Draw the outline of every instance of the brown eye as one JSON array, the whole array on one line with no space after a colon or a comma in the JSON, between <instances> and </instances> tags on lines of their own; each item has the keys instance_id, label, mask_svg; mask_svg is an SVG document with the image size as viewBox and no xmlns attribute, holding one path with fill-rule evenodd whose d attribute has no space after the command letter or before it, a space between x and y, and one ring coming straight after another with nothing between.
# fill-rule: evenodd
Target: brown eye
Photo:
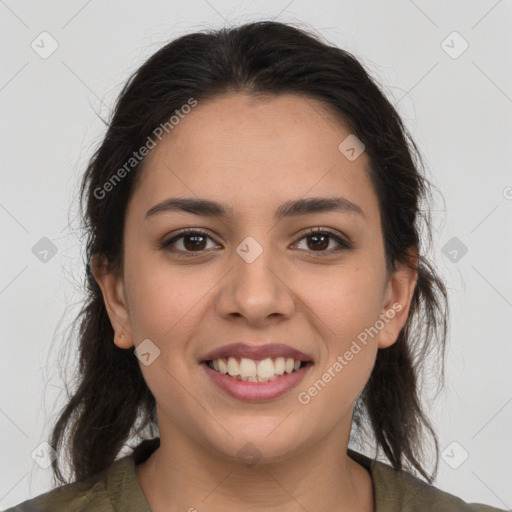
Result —
<instances>
[{"instance_id":1,"label":"brown eye","mask_svg":"<svg viewBox=\"0 0 512 512\"><path fill-rule=\"evenodd\" d=\"M208 240L215 241L211 235L204 231L190 229L186 229L170 239L161 243L161 248L171 251L180 255L188 256L192 253L201 253L206 252L216 247L208 247ZM350 243L331 231L322 230L323 229L312 229L304 236L299 239L299 244L302 240L306 240L306 252L331 254L342 250L346 250L352 247ZM336 244L330 249L332 242Z\"/></svg>"},{"instance_id":2,"label":"brown eye","mask_svg":"<svg viewBox=\"0 0 512 512\"><path fill-rule=\"evenodd\" d=\"M308 252L318 252L331 253L352 248L351 244L339 236L332 232L319 229L311 229L307 235L302 237L300 240L306 240L306 244ZM333 240L335 243L335 248L328 250L326 250L330 245Z\"/></svg>"},{"instance_id":3,"label":"brown eye","mask_svg":"<svg viewBox=\"0 0 512 512\"><path fill-rule=\"evenodd\" d=\"M169 239L161 243L162 249L168 249L174 252L189 253L197 252L196 253L202 252L207 250L207 240L214 240L209 234L203 231L188 229Z\"/></svg>"},{"instance_id":4,"label":"brown eye","mask_svg":"<svg viewBox=\"0 0 512 512\"><path fill-rule=\"evenodd\" d=\"M317 250L316 249L322 250L325 249L329 246L329 236L324 234L317 234L313 235L310 235L306 238L313 242L307 246L311 249Z\"/></svg>"},{"instance_id":5,"label":"brown eye","mask_svg":"<svg viewBox=\"0 0 512 512\"><path fill-rule=\"evenodd\" d=\"M200 250L205 248L205 237L202 235L186 235L182 237L184 241L183 244L186 249L193 251L197 249Z\"/></svg>"}]
</instances>

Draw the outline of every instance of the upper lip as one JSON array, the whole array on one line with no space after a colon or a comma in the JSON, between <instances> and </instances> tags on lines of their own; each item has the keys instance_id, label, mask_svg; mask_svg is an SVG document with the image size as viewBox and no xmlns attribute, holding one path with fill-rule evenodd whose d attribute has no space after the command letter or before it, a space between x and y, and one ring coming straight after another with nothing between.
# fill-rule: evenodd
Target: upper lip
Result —
<instances>
[{"instance_id":1,"label":"upper lip","mask_svg":"<svg viewBox=\"0 0 512 512\"><path fill-rule=\"evenodd\" d=\"M302 361L310 361L313 359L302 352L287 345L279 343L268 343L255 345L240 342L226 345L217 348L211 351L202 357L201 362L210 361L222 358L234 357L246 358L256 360L260 360L268 358L284 357Z\"/></svg>"}]
</instances>

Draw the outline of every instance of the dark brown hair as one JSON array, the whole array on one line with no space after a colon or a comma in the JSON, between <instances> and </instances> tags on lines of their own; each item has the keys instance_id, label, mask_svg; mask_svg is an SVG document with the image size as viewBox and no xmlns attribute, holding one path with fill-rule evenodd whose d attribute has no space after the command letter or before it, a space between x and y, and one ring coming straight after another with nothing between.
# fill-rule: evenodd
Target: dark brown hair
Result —
<instances>
[{"instance_id":1,"label":"dark brown hair","mask_svg":"<svg viewBox=\"0 0 512 512\"><path fill-rule=\"evenodd\" d=\"M426 257L423 242L431 242L431 222L428 209L422 210L421 203L431 196L429 183L423 174L420 154L395 109L360 63L349 53L301 29L277 22L263 21L232 28L186 35L167 44L148 59L129 79L120 94L103 140L90 161L82 181L80 203L86 240L86 300L74 323L79 345L79 357L75 386L52 431L51 444L61 455L65 454L70 468L70 479L64 476L59 458L53 462L54 475L61 483L81 480L109 466L128 442L156 427L155 401L144 380L134 351L120 349L113 342L114 333L107 314L100 289L91 272L90 259L94 254L107 258L110 271L120 271L123 265L123 229L127 204L143 168L144 159L104 194L98 192L148 139L157 127L163 124L192 98L199 102L233 91L242 91L253 95L293 93L325 102L364 144L370 163L369 173L378 196L388 268L392 270L396 262L408 262L407 249L414 245L419 247L418 278L408 319L395 344L378 352L374 368L354 411L354 423L361 439L372 437L376 453L381 448L394 468L418 471L429 483L434 480L424 467L425 443L428 434L435 447L435 475L438 466L439 448L435 433L421 406L419 372L428 354L439 355L439 376L442 382L448 308L445 287Z\"/></svg>"}]
</instances>

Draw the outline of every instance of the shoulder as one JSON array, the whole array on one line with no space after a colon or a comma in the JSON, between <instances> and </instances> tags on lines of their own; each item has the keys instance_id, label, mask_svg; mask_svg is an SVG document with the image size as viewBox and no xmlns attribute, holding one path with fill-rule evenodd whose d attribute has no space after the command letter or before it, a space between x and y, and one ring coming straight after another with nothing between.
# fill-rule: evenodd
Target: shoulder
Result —
<instances>
[{"instance_id":1,"label":"shoulder","mask_svg":"<svg viewBox=\"0 0 512 512\"><path fill-rule=\"evenodd\" d=\"M6 511L7 512L59 512L63 511L84 512L92 510L100 510L104 512L114 511L110 495L110 491L112 491L112 478L126 469L127 458L123 458L113 463L108 469L98 473L83 481L60 486L50 491L28 500Z\"/></svg>"},{"instance_id":2,"label":"shoulder","mask_svg":"<svg viewBox=\"0 0 512 512\"><path fill-rule=\"evenodd\" d=\"M403 512L501 512L503 510L477 503L468 503L453 495L443 491L405 471L397 471L389 465L379 461L371 459L357 452L349 450L351 458L365 467L371 472L375 496L376 512L393 512L399 510Z\"/></svg>"},{"instance_id":3,"label":"shoulder","mask_svg":"<svg viewBox=\"0 0 512 512\"><path fill-rule=\"evenodd\" d=\"M116 460L106 469L91 476L85 480L61 486L9 509L5 512L87 512L91 511L112 512L122 511L145 512L151 512L136 476L135 466L146 459L159 445L159 438L142 441L132 453Z\"/></svg>"},{"instance_id":4,"label":"shoulder","mask_svg":"<svg viewBox=\"0 0 512 512\"><path fill-rule=\"evenodd\" d=\"M135 494L138 489L134 486L127 486L128 482L135 477L134 462L132 456L126 456L115 461L109 468L94 475L85 480L61 486L22 503L5 512L86 512L93 511L112 512L125 509L126 502L134 503L141 500L141 496ZM146 511L144 502L136 510Z\"/></svg>"},{"instance_id":5,"label":"shoulder","mask_svg":"<svg viewBox=\"0 0 512 512\"><path fill-rule=\"evenodd\" d=\"M14 507L7 510L6 512L53 512L70 511L83 512L96 509L107 512L113 510L106 489L106 479L104 474L100 475L95 475L95 479L88 479L82 482L78 482L65 485L56 488L50 491L28 500Z\"/></svg>"}]
</instances>

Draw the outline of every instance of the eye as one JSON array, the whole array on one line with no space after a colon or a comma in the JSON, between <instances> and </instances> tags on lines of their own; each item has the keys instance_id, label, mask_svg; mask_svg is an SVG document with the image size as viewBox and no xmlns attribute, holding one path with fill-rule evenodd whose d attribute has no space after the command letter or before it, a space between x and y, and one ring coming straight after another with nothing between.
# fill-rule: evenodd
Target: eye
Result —
<instances>
[{"instance_id":1,"label":"eye","mask_svg":"<svg viewBox=\"0 0 512 512\"><path fill-rule=\"evenodd\" d=\"M186 228L168 240L161 242L161 248L171 250L179 255L187 256L187 253L201 253L213 248L207 246L208 239L215 241L211 234L205 231L196 229ZM297 245L303 240L311 239L311 243L306 243L307 247L305 250L309 252L324 253L330 254L352 248L352 244L331 231L320 228L310 228L305 236L301 237L296 244ZM336 244L334 248L326 250L333 240Z\"/></svg>"},{"instance_id":2,"label":"eye","mask_svg":"<svg viewBox=\"0 0 512 512\"><path fill-rule=\"evenodd\" d=\"M166 240L161 243L161 248L168 249L172 246L174 251L183 253L192 252L201 252L207 249L205 241L208 239L213 240L212 236L208 232L188 228L183 230L178 234L170 239Z\"/></svg>"},{"instance_id":3,"label":"eye","mask_svg":"<svg viewBox=\"0 0 512 512\"><path fill-rule=\"evenodd\" d=\"M350 243L331 231L326 230L322 228L311 228L306 235L301 238L298 243L303 240L306 240L307 250L311 252L332 253L344 250L348 250L352 247ZM334 249L326 250L329 246L331 241L335 241L336 245ZM308 239L312 241L308 244Z\"/></svg>"}]
</instances>

